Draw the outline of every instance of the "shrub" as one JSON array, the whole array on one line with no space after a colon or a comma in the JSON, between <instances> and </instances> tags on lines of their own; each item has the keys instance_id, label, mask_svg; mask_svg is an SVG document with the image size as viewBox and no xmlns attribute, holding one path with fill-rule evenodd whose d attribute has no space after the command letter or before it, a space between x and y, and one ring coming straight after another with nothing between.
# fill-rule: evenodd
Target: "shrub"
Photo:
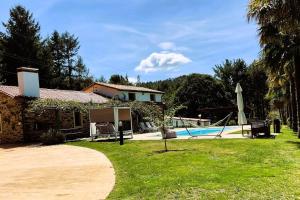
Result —
<instances>
[{"instance_id":1,"label":"shrub","mask_svg":"<svg viewBox=\"0 0 300 200\"><path fill-rule=\"evenodd\" d=\"M230 126L237 125L236 121L234 120L230 120L227 125Z\"/></svg>"},{"instance_id":2,"label":"shrub","mask_svg":"<svg viewBox=\"0 0 300 200\"><path fill-rule=\"evenodd\" d=\"M42 134L40 138L42 143L45 145L47 145L60 144L65 142L65 138L64 134L63 134L59 131L54 129L50 129L49 131Z\"/></svg>"}]
</instances>

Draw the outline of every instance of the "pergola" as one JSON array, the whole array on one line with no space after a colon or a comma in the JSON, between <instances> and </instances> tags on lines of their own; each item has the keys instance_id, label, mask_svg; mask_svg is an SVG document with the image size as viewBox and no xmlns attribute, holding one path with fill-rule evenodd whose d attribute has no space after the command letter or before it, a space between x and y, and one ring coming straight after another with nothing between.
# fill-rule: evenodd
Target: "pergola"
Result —
<instances>
[{"instance_id":1,"label":"pergola","mask_svg":"<svg viewBox=\"0 0 300 200\"><path fill-rule=\"evenodd\" d=\"M93 123L113 123L116 131L118 132L119 127L119 123L120 121L124 122L129 121L130 125L130 129L125 131L131 133L131 137L133 137L132 124L131 108L129 107L111 107L107 108L95 109L90 109L89 112L90 123L92 124Z\"/></svg>"}]
</instances>

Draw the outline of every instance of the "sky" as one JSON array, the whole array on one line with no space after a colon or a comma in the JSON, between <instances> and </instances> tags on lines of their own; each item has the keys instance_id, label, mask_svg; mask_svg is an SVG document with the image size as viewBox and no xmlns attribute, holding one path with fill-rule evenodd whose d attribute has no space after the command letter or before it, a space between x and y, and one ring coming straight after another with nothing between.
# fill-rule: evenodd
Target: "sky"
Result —
<instances>
[{"instance_id":1,"label":"sky","mask_svg":"<svg viewBox=\"0 0 300 200\"><path fill-rule=\"evenodd\" d=\"M62 32L68 31L78 37L80 42L80 48L79 53L82 57L84 62L94 77L98 78L103 75L107 79L113 74L127 75L132 82L136 82L136 78L139 74L142 81L151 81L177 77L184 74L197 73L213 74L213 67L218 64L222 64L225 59L234 59L243 58L248 64L258 57L260 51L257 34L257 26L253 23L248 23L246 16L248 0L124 0L6 0L1 0L0 13L0 22L7 22L9 15L9 9L18 4L23 5L32 12L35 19L41 24L41 37L46 38L55 30ZM5 30L0 24L0 31Z\"/></svg>"}]
</instances>

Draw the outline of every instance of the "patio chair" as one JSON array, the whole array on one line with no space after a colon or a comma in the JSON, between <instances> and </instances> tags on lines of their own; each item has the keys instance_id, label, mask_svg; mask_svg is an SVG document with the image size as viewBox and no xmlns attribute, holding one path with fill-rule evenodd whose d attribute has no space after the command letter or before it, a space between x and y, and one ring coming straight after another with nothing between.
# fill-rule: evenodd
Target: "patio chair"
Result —
<instances>
[{"instance_id":1,"label":"patio chair","mask_svg":"<svg viewBox=\"0 0 300 200\"><path fill-rule=\"evenodd\" d=\"M108 128L109 123L108 122L106 123L98 123L94 126L96 126L96 135L94 136L99 137L107 137L109 139L111 135L111 134Z\"/></svg>"},{"instance_id":2,"label":"patio chair","mask_svg":"<svg viewBox=\"0 0 300 200\"><path fill-rule=\"evenodd\" d=\"M155 122L150 122L150 125L157 131L160 129L153 123Z\"/></svg>"},{"instance_id":3,"label":"patio chair","mask_svg":"<svg viewBox=\"0 0 300 200\"><path fill-rule=\"evenodd\" d=\"M117 131L114 125L110 123L108 125L108 129L112 136L113 135L114 135L116 139L120 136L120 131ZM130 130L123 130L123 135L126 136L130 135L132 139L132 131Z\"/></svg>"},{"instance_id":4,"label":"patio chair","mask_svg":"<svg viewBox=\"0 0 300 200\"><path fill-rule=\"evenodd\" d=\"M146 126L150 129L152 130L150 131L158 131L158 129L157 128L152 126L150 123L151 122L145 122Z\"/></svg>"},{"instance_id":5,"label":"patio chair","mask_svg":"<svg viewBox=\"0 0 300 200\"><path fill-rule=\"evenodd\" d=\"M143 123L145 122L141 122L139 123L140 129L143 133L146 132L150 132L153 130L151 128L145 127L147 126Z\"/></svg>"},{"instance_id":6,"label":"patio chair","mask_svg":"<svg viewBox=\"0 0 300 200\"><path fill-rule=\"evenodd\" d=\"M161 126L160 131L162 135L163 140L164 139L168 139L177 138L177 135L175 131L172 131L165 127L162 127Z\"/></svg>"},{"instance_id":7,"label":"patio chair","mask_svg":"<svg viewBox=\"0 0 300 200\"><path fill-rule=\"evenodd\" d=\"M104 137L108 137L109 140L111 137L115 137L113 138L117 139L119 135L119 131L117 131L114 125L110 123L100 123L102 124L97 124L96 127L98 131L97 132L97 136ZM124 130L126 131L123 131L124 136L126 136L130 135L132 139L132 131L128 130L129 131Z\"/></svg>"}]
</instances>

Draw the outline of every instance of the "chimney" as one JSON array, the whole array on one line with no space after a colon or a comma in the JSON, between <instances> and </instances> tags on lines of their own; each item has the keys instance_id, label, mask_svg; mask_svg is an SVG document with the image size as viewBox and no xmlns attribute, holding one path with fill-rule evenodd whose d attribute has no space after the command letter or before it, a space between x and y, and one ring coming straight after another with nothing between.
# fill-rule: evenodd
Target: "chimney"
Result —
<instances>
[{"instance_id":1,"label":"chimney","mask_svg":"<svg viewBox=\"0 0 300 200\"><path fill-rule=\"evenodd\" d=\"M40 97L39 78L38 71L39 70L35 68L19 67L21 68L17 68L18 83L20 95L28 97Z\"/></svg>"}]
</instances>

